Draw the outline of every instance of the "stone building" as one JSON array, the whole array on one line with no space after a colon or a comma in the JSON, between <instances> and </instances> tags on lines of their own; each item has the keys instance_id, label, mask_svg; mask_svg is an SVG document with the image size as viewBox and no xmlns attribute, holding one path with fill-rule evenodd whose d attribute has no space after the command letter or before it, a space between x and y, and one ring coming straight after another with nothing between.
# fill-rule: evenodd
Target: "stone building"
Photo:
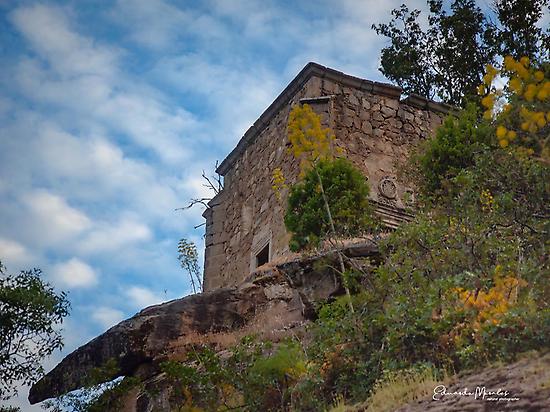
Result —
<instances>
[{"instance_id":1,"label":"stone building","mask_svg":"<svg viewBox=\"0 0 550 412\"><path fill-rule=\"evenodd\" d=\"M448 111L447 106L413 95L401 100L402 89L395 86L354 77L315 63L308 63L246 132L235 148L218 167L217 172L224 177L224 189L212 200L203 215L206 220L206 245L204 271L204 290L209 290L238 284L258 266L289 254L288 238L283 221L285 203L277 199L272 188L272 172L279 166L289 182L295 181L298 174L298 163L288 151L287 123L290 110L294 105L307 103L322 117L324 126L331 128L335 136L335 143L349 160L364 173L371 189L371 198L384 222L392 228L409 216L403 208L415 197L413 191L398 181L399 166L416 143L430 134Z\"/></svg>"}]
</instances>

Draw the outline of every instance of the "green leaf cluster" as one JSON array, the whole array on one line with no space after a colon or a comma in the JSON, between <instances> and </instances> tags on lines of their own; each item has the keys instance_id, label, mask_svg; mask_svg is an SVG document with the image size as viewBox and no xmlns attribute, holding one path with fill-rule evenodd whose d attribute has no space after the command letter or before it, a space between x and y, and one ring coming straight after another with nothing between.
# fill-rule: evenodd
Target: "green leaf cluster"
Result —
<instances>
[{"instance_id":1,"label":"green leaf cluster","mask_svg":"<svg viewBox=\"0 0 550 412\"><path fill-rule=\"evenodd\" d=\"M43 372L41 363L44 358L63 346L63 340L60 332L57 327L69 313L70 305L64 292L56 293L52 287L42 279L42 273L40 269L21 271L18 275L7 274L4 267L0 264L0 399L5 399L15 394L14 382L20 381L24 384L30 384L36 381Z\"/></svg>"},{"instance_id":2,"label":"green leaf cluster","mask_svg":"<svg viewBox=\"0 0 550 412\"><path fill-rule=\"evenodd\" d=\"M331 235L330 221L323 197L323 191L329 205L337 237L351 237L363 235L374 225L371 206L368 200L369 188L364 175L353 166L348 160L341 158L331 160L323 160L314 165L305 175L302 181L291 187L285 217L285 226L292 234L290 245L291 250L298 251L308 247L316 247ZM322 181L322 189L319 182Z\"/></svg>"},{"instance_id":3,"label":"green leaf cluster","mask_svg":"<svg viewBox=\"0 0 550 412\"><path fill-rule=\"evenodd\" d=\"M471 104L457 116L448 116L437 130L434 138L427 140L413 158L416 183L425 195L431 193L436 194L444 189L443 184L449 179L454 177L461 171L474 165L475 155L487 150L493 145L494 136L494 130L489 124L479 121L479 113L475 104Z\"/></svg>"},{"instance_id":4,"label":"green leaf cluster","mask_svg":"<svg viewBox=\"0 0 550 412\"><path fill-rule=\"evenodd\" d=\"M464 107L467 101L477 99L476 89L481 82L487 65L497 63L499 56L510 55L518 59L524 56L534 59L547 59L550 49L550 32L541 28L539 24L548 8L548 0L498 0L494 2L495 19L487 14L472 0L453 0L447 8L442 0L428 0L429 12L425 29L419 10L410 10L405 4L392 11L392 19L389 23L372 25L375 32L389 39L390 43L381 50L381 63L380 70L387 78L401 86L407 94L415 93L430 98L437 98L452 105Z\"/></svg>"}]
</instances>

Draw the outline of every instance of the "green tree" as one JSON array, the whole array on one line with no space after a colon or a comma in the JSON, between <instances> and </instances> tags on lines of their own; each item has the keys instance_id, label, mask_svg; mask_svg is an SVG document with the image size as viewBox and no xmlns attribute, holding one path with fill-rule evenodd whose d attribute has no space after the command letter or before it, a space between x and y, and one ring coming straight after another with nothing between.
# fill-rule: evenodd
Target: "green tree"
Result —
<instances>
[{"instance_id":1,"label":"green tree","mask_svg":"<svg viewBox=\"0 0 550 412\"><path fill-rule=\"evenodd\" d=\"M343 279L350 310L354 313L341 244L341 239L366 233L374 220L368 201L369 190L364 177L352 164L343 159L335 159L334 136L330 129L321 127L321 118L306 104L295 106L290 112L288 126L288 134L291 145L289 150L300 163L300 176L304 181L291 188L285 220L286 227L292 234L290 245L291 249L296 250L319 246L321 240L327 240L335 250L338 257L340 275ZM285 183L280 169L275 169L273 175L275 192L280 196L280 189Z\"/></svg>"},{"instance_id":2,"label":"green tree","mask_svg":"<svg viewBox=\"0 0 550 412\"><path fill-rule=\"evenodd\" d=\"M364 235L373 223L371 206L368 200L369 189L364 176L346 159L340 158L330 161L326 160L318 162L313 168L308 171L300 182L291 187L285 217L285 225L292 235L290 243L291 250L299 251L307 247L318 247L321 241L331 237L350 238L356 236Z\"/></svg>"},{"instance_id":3,"label":"green tree","mask_svg":"<svg viewBox=\"0 0 550 412\"><path fill-rule=\"evenodd\" d=\"M41 362L44 358L63 346L63 340L60 332L56 327L69 313L70 305L64 292L56 293L52 287L42 279L42 273L40 269L22 271L17 275L8 275L0 262L0 399L6 399L17 393L13 386L18 380L25 384L30 384L37 380L43 372Z\"/></svg>"},{"instance_id":4,"label":"green tree","mask_svg":"<svg viewBox=\"0 0 550 412\"><path fill-rule=\"evenodd\" d=\"M285 218L285 225L292 235L289 247L295 251L319 246L321 240L335 241L366 233L372 226L374 220L368 200L369 190L364 175L347 160L335 156L334 137L330 129L321 127L321 118L306 104L295 106L290 113L288 125L288 133L291 146L288 151L300 162L300 181L291 187ZM274 172L274 190L285 185L281 170L277 168Z\"/></svg>"},{"instance_id":5,"label":"green tree","mask_svg":"<svg viewBox=\"0 0 550 412\"><path fill-rule=\"evenodd\" d=\"M497 39L499 46L499 51L501 55L510 55L516 59L523 57L527 57L532 60L541 60L548 59L550 48L550 29L546 28L546 31L539 26L545 12L550 11L548 0L495 0L493 8L498 18L497 33Z\"/></svg>"},{"instance_id":6,"label":"green tree","mask_svg":"<svg viewBox=\"0 0 550 412\"><path fill-rule=\"evenodd\" d=\"M457 175L461 170L474 165L474 155L488 149L493 142L494 130L488 123L478 123L479 111L475 104L471 104L457 116L448 116L437 130L435 137L426 141L422 146L417 154L412 158L414 165L410 175L415 177L414 184L426 195L438 195L444 188L444 184L451 178Z\"/></svg>"},{"instance_id":7,"label":"green tree","mask_svg":"<svg viewBox=\"0 0 550 412\"><path fill-rule=\"evenodd\" d=\"M531 59L546 59L550 48L548 31L544 31L536 26L542 17L544 10L548 8L548 0L499 0L494 3L494 11L499 21L495 23L477 6L474 0L455 0L451 3L449 12L444 8L442 0L428 0L429 12L427 29L423 29L419 21L421 12L417 10L410 11L406 4L392 11L393 18L389 23L373 25L373 29L379 34L390 39L390 44L382 49L380 70L387 78L401 86L406 93L415 93L432 98L436 97L447 103L458 106L464 106L466 101L476 98L476 88L481 82L487 64L496 64L499 55L511 55L517 58L525 56Z\"/></svg>"}]
</instances>

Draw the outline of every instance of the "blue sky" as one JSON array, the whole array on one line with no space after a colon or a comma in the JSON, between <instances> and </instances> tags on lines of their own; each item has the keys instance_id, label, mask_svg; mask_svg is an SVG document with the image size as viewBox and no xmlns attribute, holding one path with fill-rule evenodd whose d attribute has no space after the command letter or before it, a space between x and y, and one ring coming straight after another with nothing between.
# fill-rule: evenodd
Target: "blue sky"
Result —
<instances>
[{"instance_id":1,"label":"blue sky","mask_svg":"<svg viewBox=\"0 0 550 412\"><path fill-rule=\"evenodd\" d=\"M0 1L0 258L11 272L33 267L42 267L46 278L59 290L68 290L73 312L63 325L66 347L44 363L50 370L63 356L143 307L191 293L187 276L178 266L176 244L184 236L195 241L202 253L202 228L195 230L193 226L202 223L201 210L175 211L191 198L208 196L200 176L203 169L211 173L216 160L222 161L250 125L309 60L361 77L384 80L377 70L383 40L370 29L372 23L389 21L390 10L403 0L278 1L226 0L183 1L153 0L79 1ZM24 388L16 403L29 411ZM425 8L425 1L408 1L409 6Z\"/></svg>"}]
</instances>

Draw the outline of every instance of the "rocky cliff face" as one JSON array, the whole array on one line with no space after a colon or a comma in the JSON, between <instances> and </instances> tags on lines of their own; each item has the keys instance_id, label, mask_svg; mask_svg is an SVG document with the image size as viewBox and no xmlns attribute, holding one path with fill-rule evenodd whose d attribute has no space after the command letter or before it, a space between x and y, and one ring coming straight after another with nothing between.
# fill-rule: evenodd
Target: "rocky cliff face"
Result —
<instances>
[{"instance_id":1,"label":"rocky cliff face","mask_svg":"<svg viewBox=\"0 0 550 412\"><path fill-rule=\"evenodd\" d=\"M316 258L312 257L283 263L275 266L261 268L237 287L220 289L175 300L147 308L132 317L120 323L70 354L57 366L31 388L29 399L33 404L49 398L56 397L84 386L92 369L100 367L113 358L119 365L119 376L137 376L147 384L162 388L162 377L159 373L159 362L180 357L193 345L209 343L221 350L237 342L243 336L253 333L275 341L291 333L297 333L314 314L312 303L325 300L341 292L341 285L332 273L312 269ZM131 410L146 411L153 410L171 410L163 402L161 394L152 400L145 394L134 393L126 402ZM369 256L375 253L374 249L365 245L356 245L348 249L348 254L355 256Z\"/></svg>"}]
</instances>

